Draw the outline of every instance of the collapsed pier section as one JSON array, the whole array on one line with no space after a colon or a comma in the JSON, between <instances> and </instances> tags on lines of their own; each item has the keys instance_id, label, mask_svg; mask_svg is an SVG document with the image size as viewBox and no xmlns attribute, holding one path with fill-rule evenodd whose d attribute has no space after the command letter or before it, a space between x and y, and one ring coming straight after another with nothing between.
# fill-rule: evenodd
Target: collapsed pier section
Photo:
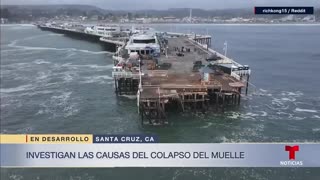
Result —
<instances>
[{"instance_id":1,"label":"collapsed pier section","mask_svg":"<svg viewBox=\"0 0 320 180\"><path fill-rule=\"evenodd\" d=\"M186 112L191 110L203 112L214 109L218 111L223 111L226 106L230 105L234 106L240 104L242 93L242 89L248 89L248 84L247 80L250 75L250 70L247 66L243 66L236 62L209 48L211 41L211 37L207 36L200 36L177 34L172 35L168 34L163 34L157 36L161 46L161 56L155 57L140 53L130 54L126 57L123 55L115 61L113 76L115 83L115 90L117 94L137 95L137 104L142 124L161 125L169 123L167 117L170 111Z\"/></svg>"}]
</instances>

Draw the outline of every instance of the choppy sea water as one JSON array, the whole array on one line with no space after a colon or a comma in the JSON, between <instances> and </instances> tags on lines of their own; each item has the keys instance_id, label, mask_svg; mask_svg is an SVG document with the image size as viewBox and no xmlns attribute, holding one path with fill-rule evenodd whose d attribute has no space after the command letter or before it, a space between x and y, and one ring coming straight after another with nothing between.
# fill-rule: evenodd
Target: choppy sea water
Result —
<instances>
[{"instance_id":1,"label":"choppy sea water","mask_svg":"<svg viewBox=\"0 0 320 180\"><path fill-rule=\"evenodd\" d=\"M320 79L318 72L320 65L320 25L314 25L151 25L158 30L184 32L193 32L213 35L213 47L222 53L224 40L228 42L228 55L241 63L250 65L253 72L250 80L253 85L249 95L243 98L240 107L230 108L223 115L212 112L203 113L170 114L170 125L165 127L141 127L135 101L126 97L118 97L114 94L113 83L111 76L112 66L111 53L105 52L100 45L84 41L72 39L62 35L42 31L31 25L6 25L1 28L1 133L69 133L116 134L155 133L159 135L161 142L200 142L205 143L216 142L320 142ZM1 176L5 179L55 179L212 179L270 179L300 179L305 176L315 179L320 176L316 169L235 168L117 168L110 169L1 169Z\"/></svg>"}]
</instances>

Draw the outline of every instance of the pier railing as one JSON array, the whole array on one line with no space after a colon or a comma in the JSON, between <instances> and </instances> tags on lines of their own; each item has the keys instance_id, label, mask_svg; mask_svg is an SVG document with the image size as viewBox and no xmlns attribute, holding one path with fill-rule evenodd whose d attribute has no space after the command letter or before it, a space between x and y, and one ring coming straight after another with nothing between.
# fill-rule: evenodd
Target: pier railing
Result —
<instances>
[{"instance_id":1,"label":"pier railing","mask_svg":"<svg viewBox=\"0 0 320 180\"><path fill-rule=\"evenodd\" d=\"M237 79L238 80L242 79L241 78L237 73L233 72L231 72L231 76Z\"/></svg>"}]
</instances>

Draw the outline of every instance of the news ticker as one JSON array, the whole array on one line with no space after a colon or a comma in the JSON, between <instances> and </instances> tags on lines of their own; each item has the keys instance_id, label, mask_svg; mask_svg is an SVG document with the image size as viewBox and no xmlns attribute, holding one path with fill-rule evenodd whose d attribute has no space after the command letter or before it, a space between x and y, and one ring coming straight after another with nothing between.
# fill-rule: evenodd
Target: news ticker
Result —
<instances>
[{"instance_id":1,"label":"news ticker","mask_svg":"<svg viewBox=\"0 0 320 180\"><path fill-rule=\"evenodd\" d=\"M271 14L294 15L310 15L314 14L314 7L309 7L311 6L305 7L296 7L298 6L292 7L283 7L285 6L277 7L273 7L269 6L267 7L263 7L259 6L261 7L254 7L254 13L257 14L264 15L262 14L268 15L266 14Z\"/></svg>"},{"instance_id":2,"label":"news ticker","mask_svg":"<svg viewBox=\"0 0 320 180\"><path fill-rule=\"evenodd\" d=\"M5 135L0 135L1 145L1 154L0 159L2 168L47 167L56 167L60 168L69 167L77 167L81 168L94 167L320 167L320 143L159 143L158 138L153 135L101 135L79 134L74 135L70 134L51 134ZM122 142L115 140L121 138ZM149 139L158 139L154 141Z\"/></svg>"}]
</instances>

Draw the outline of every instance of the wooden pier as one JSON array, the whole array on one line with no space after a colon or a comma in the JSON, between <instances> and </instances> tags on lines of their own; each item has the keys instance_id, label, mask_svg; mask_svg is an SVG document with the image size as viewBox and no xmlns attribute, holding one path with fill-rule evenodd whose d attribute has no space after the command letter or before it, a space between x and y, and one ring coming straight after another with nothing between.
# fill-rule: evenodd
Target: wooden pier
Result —
<instances>
[{"instance_id":1,"label":"wooden pier","mask_svg":"<svg viewBox=\"0 0 320 180\"><path fill-rule=\"evenodd\" d=\"M161 49L161 53L160 57L155 57L149 54L135 54L139 57L131 59L134 54L129 54L125 49L128 37L108 38L97 35L87 34L82 31L57 27L51 27L39 25L39 29L50 31L67 35L71 37L102 43L111 51L116 52L113 57L114 61L112 76L114 80L115 91L117 95L133 95L137 96L137 104L142 124L161 125L168 123L168 112L175 111L197 111L204 112L210 110L223 111L226 106L236 106L240 104L243 89L245 88L244 94L248 93L249 80L251 71L247 65L242 65L231 59L210 48L212 41L211 36L205 35L174 33L157 33L157 40Z\"/></svg>"},{"instance_id":2,"label":"wooden pier","mask_svg":"<svg viewBox=\"0 0 320 180\"><path fill-rule=\"evenodd\" d=\"M217 111L224 111L224 108L229 105L235 106L240 104L241 95L242 89L247 87L246 79L247 73L226 73L218 65L207 60L210 56L215 55L221 63L236 63L211 49L209 49L211 42L211 36L172 35L165 37L167 44L162 44L162 53L160 57L155 58L140 56L139 67L137 64L135 69L132 64L119 67L113 67L121 70L112 73L115 80L115 89L118 94L137 94L137 102L142 124L161 125L169 123L167 117L169 111L177 111L181 112L193 110L203 112L207 111L211 108Z\"/></svg>"}]
</instances>

